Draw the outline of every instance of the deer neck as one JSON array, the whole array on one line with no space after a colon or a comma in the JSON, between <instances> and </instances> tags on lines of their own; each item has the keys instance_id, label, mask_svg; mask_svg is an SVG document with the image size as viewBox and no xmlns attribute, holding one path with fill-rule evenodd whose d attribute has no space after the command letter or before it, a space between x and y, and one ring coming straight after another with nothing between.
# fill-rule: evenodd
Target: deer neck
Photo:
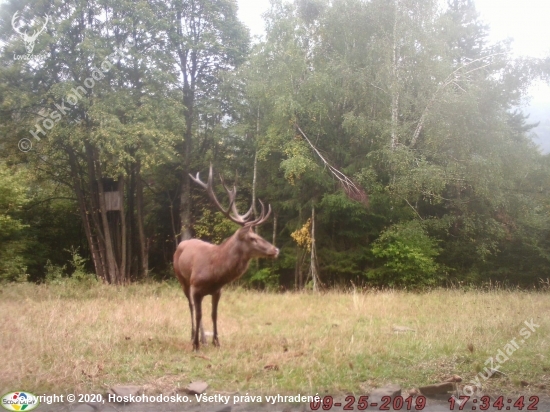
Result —
<instances>
[{"instance_id":1,"label":"deer neck","mask_svg":"<svg viewBox=\"0 0 550 412\"><path fill-rule=\"evenodd\" d=\"M236 233L220 246L219 261L221 270L219 276L227 282L229 282L238 278L245 272L248 267L249 262L251 258L250 252L247 252L242 242L237 237L238 234Z\"/></svg>"}]
</instances>

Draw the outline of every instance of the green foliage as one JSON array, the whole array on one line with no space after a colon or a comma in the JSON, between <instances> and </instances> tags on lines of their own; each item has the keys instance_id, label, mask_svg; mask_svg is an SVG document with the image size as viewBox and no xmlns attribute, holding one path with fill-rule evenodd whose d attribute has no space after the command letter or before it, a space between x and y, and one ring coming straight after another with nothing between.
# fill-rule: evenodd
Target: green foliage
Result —
<instances>
[{"instance_id":1,"label":"green foliage","mask_svg":"<svg viewBox=\"0 0 550 412\"><path fill-rule=\"evenodd\" d=\"M45 270L46 273L45 278L45 284L62 284L66 276L66 265L60 266L52 264L50 260L46 261Z\"/></svg>"},{"instance_id":2,"label":"green foliage","mask_svg":"<svg viewBox=\"0 0 550 412\"><path fill-rule=\"evenodd\" d=\"M279 275L275 273L271 267L266 267L253 272L252 272L250 276L247 276L247 280L249 284L256 288L268 290L273 291L277 291L279 284Z\"/></svg>"},{"instance_id":3,"label":"green foliage","mask_svg":"<svg viewBox=\"0 0 550 412\"><path fill-rule=\"evenodd\" d=\"M412 287L432 286L436 284L440 278L441 267L434 261L440 251L437 241L429 237L417 221L412 221L390 226L372 246L372 253L384 266L366 272L368 279L380 285Z\"/></svg>"},{"instance_id":4,"label":"green foliage","mask_svg":"<svg viewBox=\"0 0 550 412\"><path fill-rule=\"evenodd\" d=\"M313 171L317 169L317 168L314 162L311 158L310 152L304 142L293 140L286 145L285 152L287 158L281 162L281 169L285 172L285 177L292 185L296 184L296 180L301 178L304 173L309 170Z\"/></svg>"},{"instance_id":5,"label":"green foliage","mask_svg":"<svg viewBox=\"0 0 550 412\"><path fill-rule=\"evenodd\" d=\"M328 285L337 284L349 284L349 281L358 282L372 258L369 253L369 247L370 239L375 237L378 233L373 217L361 203L349 199L341 190L337 192L325 194L319 203L316 219L316 233L317 253L319 261L319 270L324 283Z\"/></svg>"},{"instance_id":6,"label":"green foliage","mask_svg":"<svg viewBox=\"0 0 550 412\"><path fill-rule=\"evenodd\" d=\"M357 283L363 281L363 276L365 269L372 260L372 257L366 244L358 245L352 248L333 248L323 247L319 249L319 267L321 272L330 276L324 281L328 284L349 284L349 280Z\"/></svg>"},{"instance_id":7,"label":"green foliage","mask_svg":"<svg viewBox=\"0 0 550 412\"><path fill-rule=\"evenodd\" d=\"M69 261L72 271L70 276L72 280L78 283L97 282L97 277L86 270L86 263L87 259L83 258L79 253L77 248L72 247L71 249L67 250L71 255L71 260Z\"/></svg>"},{"instance_id":8,"label":"green foliage","mask_svg":"<svg viewBox=\"0 0 550 412\"><path fill-rule=\"evenodd\" d=\"M69 191L62 191L57 187L42 179L38 181L27 181L32 190L33 196L31 202L22 215L22 219L29 225L26 232L28 247L21 255L28 264L29 281L40 282L44 281L46 274L45 270L48 259L52 265L63 266L67 261L69 257L67 250L77 244L83 256L88 256L88 252L83 235L82 224L76 213L76 202L71 200ZM87 270L92 272L93 268L88 262ZM63 195L62 199L56 198Z\"/></svg>"},{"instance_id":9,"label":"green foliage","mask_svg":"<svg viewBox=\"0 0 550 412\"><path fill-rule=\"evenodd\" d=\"M97 283L98 281L97 277L86 270L86 259L80 255L77 248L72 247L71 249L65 250L71 254L71 259L68 263L61 266L52 264L52 263L49 259L45 266L46 275L45 276L45 283L54 285L65 284L70 284L91 285Z\"/></svg>"},{"instance_id":10,"label":"green foliage","mask_svg":"<svg viewBox=\"0 0 550 412\"><path fill-rule=\"evenodd\" d=\"M25 182L27 176L25 172L14 167L9 167L4 163L0 161L0 281L12 281L26 279L27 262L22 255L26 248L28 243L25 237L27 225L20 218L22 207L28 202L27 193Z\"/></svg>"},{"instance_id":11,"label":"green foliage","mask_svg":"<svg viewBox=\"0 0 550 412\"><path fill-rule=\"evenodd\" d=\"M220 212L212 212L209 209L203 208L201 216L195 224L194 226L195 234L197 238L211 242L215 244L219 244L224 240L232 235L239 227L239 226L229 220Z\"/></svg>"}]
</instances>

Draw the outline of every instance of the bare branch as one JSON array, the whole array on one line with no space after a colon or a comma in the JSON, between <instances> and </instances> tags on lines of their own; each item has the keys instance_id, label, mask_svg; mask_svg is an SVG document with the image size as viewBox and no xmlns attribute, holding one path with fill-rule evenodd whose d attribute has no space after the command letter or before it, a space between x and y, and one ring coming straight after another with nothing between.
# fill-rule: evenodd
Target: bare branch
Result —
<instances>
[{"instance_id":1,"label":"bare branch","mask_svg":"<svg viewBox=\"0 0 550 412\"><path fill-rule=\"evenodd\" d=\"M352 199L358 201L362 203L366 206L368 206L368 196L364 190L356 185L354 182L343 173L329 164L329 163L322 155L317 148L313 145L309 139L299 126L296 123L295 125L297 129L306 140L310 146L321 159L325 166L338 181L348 196Z\"/></svg>"},{"instance_id":2,"label":"bare branch","mask_svg":"<svg viewBox=\"0 0 550 412\"><path fill-rule=\"evenodd\" d=\"M404 199L406 202L411 208L419 218L420 220L424 220L421 216L416 209L416 208L413 207L405 197Z\"/></svg>"},{"instance_id":3,"label":"bare branch","mask_svg":"<svg viewBox=\"0 0 550 412\"><path fill-rule=\"evenodd\" d=\"M432 97L426 106L420 118L410 143L409 147L414 147L416 143L430 110L437 98L439 93L452 83L460 87L456 82L460 80L468 74L482 69L492 64L493 63L488 63L461 73L460 71L474 63L499 55L506 54L504 53L496 53L491 55L476 59L464 64L449 74L443 83L438 86Z\"/></svg>"}]
</instances>

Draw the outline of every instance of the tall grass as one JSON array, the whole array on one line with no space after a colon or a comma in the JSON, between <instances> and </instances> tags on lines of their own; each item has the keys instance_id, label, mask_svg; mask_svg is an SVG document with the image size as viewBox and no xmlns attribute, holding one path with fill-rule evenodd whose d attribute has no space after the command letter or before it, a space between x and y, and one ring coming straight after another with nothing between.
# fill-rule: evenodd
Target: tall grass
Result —
<instances>
[{"instance_id":1,"label":"tall grass","mask_svg":"<svg viewBox=\"0 0 550 412\"><path fill-rule=\"evenodd\" d=\"M224 291L219 310L220 349L207 345L197 354L191 351L188 305L182 292L174 283L122 286L9 284L0 292L0 360L0 393L21 389L36 393L55 392L103 393L112 384L129 383L143 385L149 393L167 393L198 379L207 381L212 391L262 393L330 393L363 391L390 382L409 388L439 381L452 374L458 374L467 382L485 367L484 362L512 339L518 337L524 321L533 319L540 326L500 368L507 376L488 380L484 389L509 392L546 392L538 385L550 386L550 347L549 330L550 296L546 293L503 290L437 290L421 293L392 291L376 292L329 292L320 294L300 293L273 294L231 289ZM210 301L208 296L203 304L206 330L211 330ZM415 331L395 333L394 326L407 326ZM521 380L530 383L526 388L518 386Z\"/></svg>"}]
</instances>

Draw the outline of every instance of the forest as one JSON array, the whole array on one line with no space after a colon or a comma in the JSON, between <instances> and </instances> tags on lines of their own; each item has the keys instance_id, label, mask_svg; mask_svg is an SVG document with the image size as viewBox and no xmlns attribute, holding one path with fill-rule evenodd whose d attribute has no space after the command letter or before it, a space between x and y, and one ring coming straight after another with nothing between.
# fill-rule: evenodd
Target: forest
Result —
<instances>
[{"instance_id":1,"label":"forest","mask_svg":"<svg viewBox=\"0 0 550 412\"><path fill-rule=\"evenodd\" d=\"M227 201L218 174L238 188L238 210L259 213L260 199L273 210L271 217L257 232L282 250L278 259L254 261L240 282L246 287L273 290L316 289L353 286L409 288L495 283L525 287L548 285L550 273L550 155L542 153L532 141L533 124L522 110L531 83L550 80L550 60L512 56L510 42L488 43L488 28L480 19L471 0L315 0L273 1L265 17L266 36L253 39L239 18L234 0L7 0L0 5L0 282L33 282L94 281L120 285L140 281L173 279L172 257L179 241L193 237L219 244L238 228L211 205L204 190L190 180L189 173L205 178L212 163L219 200Z\"/></svg>"}]
</instances>

